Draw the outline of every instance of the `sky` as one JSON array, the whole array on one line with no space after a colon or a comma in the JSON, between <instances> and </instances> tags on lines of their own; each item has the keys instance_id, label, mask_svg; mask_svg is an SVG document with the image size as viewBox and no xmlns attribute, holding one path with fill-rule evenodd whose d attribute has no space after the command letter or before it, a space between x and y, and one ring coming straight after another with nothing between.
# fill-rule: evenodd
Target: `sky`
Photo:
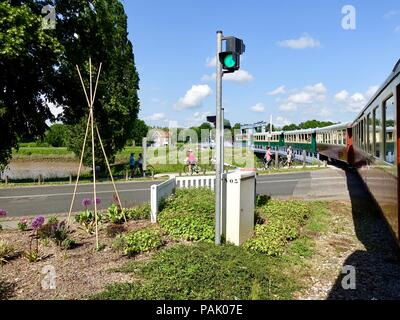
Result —
<instances>
[{"instance_id":1,"label":"sky","mask_svg":"<svg viewBox=\"0 0 400 320\"><path fill-rule=\"evenodd\" d=\"M223 78L223 104L226 119L233 123L250 123L269 120L272 114L274 125L278 126L313 119L340 122L352 121L378 88L389 75L400 56L400 2L396 0L368 1L363 0L351 1L290 0L273 1L257 0L235 1L152 0L140 1L124 0L124 4L128 19L129 38L133 44L136 65L140 78L140 93L141 109L139 117L151 125L166 127L171 126L189 127L198 125L205 121L206 116L215 114L215 70L216 30L222 30L225 36L233 36L243 39L247 51L241 56L241 70Z\"/></svg>"}]
</instances>

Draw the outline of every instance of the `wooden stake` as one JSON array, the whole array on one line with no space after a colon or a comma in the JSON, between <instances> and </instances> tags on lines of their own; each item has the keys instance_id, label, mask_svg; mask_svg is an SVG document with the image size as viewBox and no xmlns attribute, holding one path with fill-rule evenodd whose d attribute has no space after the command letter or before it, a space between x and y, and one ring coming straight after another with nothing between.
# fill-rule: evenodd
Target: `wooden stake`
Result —
<instances>
[{"instance_id":1,"label":"wooden stake","mask_svg":"<svg viewBox=\"0 0 400 320\"><path fill-rule=\"evenodd\" d=\"M68 225L70 222L70 218L72 211L73 206L75 199L77 189L80 177L80 175L82 167L84 154L89 128L91 118L91 114L89 113L84 141L82 150L81 155L79 167L76 181L73 195L72 199L68 216L67 223Z\"/></svg>"},{"instance_id":2,"label":"wooden stake","mask_svg":"<svg viewBox=\"0 0 400 320\"><path fill-rule=\"evenodd\" d=\"M106 162L110 176L114 189L119 205L122 211L122 206L120 198L115 184L111 170L107 156L102 142L98 128L97 124L96 127L96 129L98 137ZM125 222L126 224L127 220L124 211L123 214Z\"/></svg>"}]
</instances>

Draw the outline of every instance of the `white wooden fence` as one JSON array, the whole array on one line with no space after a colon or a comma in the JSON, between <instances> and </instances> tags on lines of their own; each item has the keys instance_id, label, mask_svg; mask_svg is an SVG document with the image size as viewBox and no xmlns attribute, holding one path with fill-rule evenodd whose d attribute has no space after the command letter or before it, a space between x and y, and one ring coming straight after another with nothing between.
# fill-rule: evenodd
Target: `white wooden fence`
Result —
<instances>
[{"instance_id":1,"label":"white wooden fence","mask_svg":"<svg viewBox=\"0 0 400 320\"><path fill-rule=\"evenodd\" d=\"M157 215L159 211L159 207L163 199L167 198L175 192L176 188L188 189L189 188L209 188L214 191L215 185L215 176L189 176L185 177L173 177L166 181L158 185L151 185L151 200L150 198L151 205L151 222L156 224L157 220Z\"/></svg>"}]
</instances>

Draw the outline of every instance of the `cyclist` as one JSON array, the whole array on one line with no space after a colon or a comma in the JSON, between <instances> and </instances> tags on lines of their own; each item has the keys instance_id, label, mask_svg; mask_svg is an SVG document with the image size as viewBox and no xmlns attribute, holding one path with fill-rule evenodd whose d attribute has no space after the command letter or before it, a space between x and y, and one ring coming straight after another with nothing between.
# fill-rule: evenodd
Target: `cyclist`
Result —
<instances>
[{"instance_id":1,"label":"cyclist","mask_svg":"<svg viewBox=\"0 0 400 320\"><path fill-rule=\"evenodd\" d=\"M272 155L270 147L268 147L264 158L265 167L268 169L271 163L272 157Z\"/></svg>"},{"instance_id":2,"label":"cyclist","mask_svg":"<svg viewBox=\"0 0 400 320\"><path fill-rule=\"evenodd\" d=\"M193 152L193 150L189 149L187 153L186 163L189 165L189 172L191 173L193 172L193 168L196 164L196 160L195 156Z\"/></svg>"}]
</instances>

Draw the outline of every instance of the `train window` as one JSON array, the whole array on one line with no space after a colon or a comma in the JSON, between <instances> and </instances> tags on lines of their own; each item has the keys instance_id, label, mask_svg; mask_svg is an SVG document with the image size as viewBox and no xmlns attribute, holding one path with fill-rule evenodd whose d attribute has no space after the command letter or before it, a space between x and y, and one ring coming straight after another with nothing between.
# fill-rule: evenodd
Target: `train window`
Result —
<instances>
[{"instance_id":1,"label":"train window","mask_svg":"<svg viewBox=\"0 0 400 320\"><path fill-rule=\"evenodd\" d=\"M342 143L344 145L346 145L346 130L343 130L342 133L342 140L343 138Z\"/></svg>"},{"instance_id":2,"label":"train window","mask_svg":"<svg viewBox=\"0 0 400 320\"><path fill-rule=\"evenodd\" d=\"M375 157L380 158L381 152L380 154L381 138L382 124L381 109L382 108L378 107L376 108L375 108L373 113L374 131L374 141Z\"/></svg>"},{"instance_id":3,"label":"train window","mask_svg":"<svg viewBox=\"0 0 400 320\"><path fill-rule=\"evenodd\" d=\"M342 131L340 130L338 131L337 132L337 143L338 145L342 144Z\"/></svg>"},{"instance_id":4,"label":"train window","mask_svg":"<svg viewBox=\"0 0 400 320\"><path fill-rule=\"evenodd\" d=\"M364 140L364 119L362 119L359 125L360 135L359 134L360 138L360 147L363 149L365 149Z\"/></svg>"},{"instance_id":5,"label":"train window","mask_svg":"<svg viewBox=\"0 0 400 320\"><path fill-rule=\"evenodd\" d=\"M371 115L369 112L367 116L366 131L366 138L367 150L365 150L369 153L372 153L373 150L372 149L373 140L372 133L373 135L372 122Z\"/></svg>"},{"instance_id":6,"label":"train window","mask_svg":"<svg viewBox=\"0 0 400 320\"><path fill-rule=\"evenodd\" d=\"M389 163L394 164L395 156L394 157L395 151L395 101L393 96L384 103L385 124L385 141L384 145L385 153L385 160Z\"/></svg>"}]
</instances>

